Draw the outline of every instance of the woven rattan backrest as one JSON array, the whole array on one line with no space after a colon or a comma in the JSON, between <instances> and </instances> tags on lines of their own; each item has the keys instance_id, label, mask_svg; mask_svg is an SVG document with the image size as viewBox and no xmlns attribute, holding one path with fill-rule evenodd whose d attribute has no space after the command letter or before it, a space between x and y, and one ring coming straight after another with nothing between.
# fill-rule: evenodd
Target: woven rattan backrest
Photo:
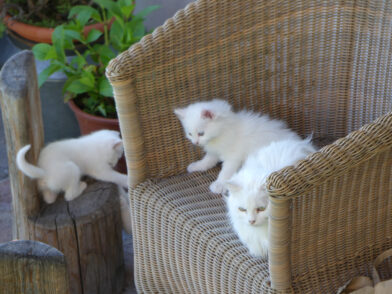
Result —
<instances>
[{"instance_id":1,"label":"woven rattan backrest","mask_svg":"<svg viewBox=\"0 0 392 294\"><path fill-rule=\"evenodd\" d=\"M392 107L391 97L392 83L391 25L392 9L389 1L333 0L318 1L284 0L201 0L187 6L150 35L115 59L106 72L115 88L120 121L125 143L129 171L135 175L138 168L141 175L135 182L147 177L167 177L184 171L187 165L199 155L200 151L187 142L179 122L173 113L173 109L197 101L221 97L227 99L238 109L245 108L264 112L287 121L291 127L304 136L313 132L316 138L335 138L340 137L381 115Z\"/></svg>"}]
</instances>

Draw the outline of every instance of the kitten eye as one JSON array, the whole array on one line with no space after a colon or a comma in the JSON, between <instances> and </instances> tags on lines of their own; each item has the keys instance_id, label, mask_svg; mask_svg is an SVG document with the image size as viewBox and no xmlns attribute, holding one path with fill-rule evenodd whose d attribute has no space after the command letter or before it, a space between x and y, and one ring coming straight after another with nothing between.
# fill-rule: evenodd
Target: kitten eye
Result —
<instances>
[{"instance_id":1,"label":"kitten eye","mask_svg":"<svg viewBox=\"0 0 392 294\"><path fill-rule=\"evenodd\" d=\"M265 207L260 207L256 208L256 211L257 213L265 211Z\"/></svg>"},{"instance_id":2,"label":"kitten eye","mask_svg":"<svg viewBox=\"0 0 392 294\"><path fill-rule=\"evenodd\" d=\"M241 207L237 208L239 209L239 211L243 212L247 212L245 211L247 210Z\"/></svg>"},{"instance_id":3,"label":"kitten eye","mask_svg":"<svg viewBox=\"0 0 392 294\"><path fill-rule=\"evenodd\" d=\"M203 136L204 134L204 132L200 132L199 131L198 136Z\"/></svg>"}]
</instances>

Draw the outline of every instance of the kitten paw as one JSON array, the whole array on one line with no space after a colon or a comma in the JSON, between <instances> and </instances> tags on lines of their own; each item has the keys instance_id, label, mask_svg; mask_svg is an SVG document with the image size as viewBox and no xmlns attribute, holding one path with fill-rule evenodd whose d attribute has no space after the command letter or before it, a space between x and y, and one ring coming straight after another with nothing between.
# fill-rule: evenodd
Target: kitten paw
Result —
<instances>
[{"instance_id":1,"label":"kitten paw","mask_svg":"<svg viewBox=\"0 0 392 294\"><path fill-rule=\"evenodd\" d=\"M80 194L84 192L83 191L87 188L87 183L82 181L81 180L79 187Z\"/></svg>"},{"instance_id":2,"label":"kitten paw","mask_svg":"<svg viewBox=\"0 0 392 294\"><path fill-rule=\"evenodd\" d=\"M43 197L45 202L49 204L51 204L55 202L57 197L57 193L53 192L49 190L44 190L43 193Z\"/></svg>"},{"instance_id":3,"label":"kitten paw","mask_svg":"<svg viewBox=\"0 0 392 294\"><path fill-rule=\"evenodd\" d=\"M187 171L190 173L200 171L205 171L206 169L201 165L199 161L197 161L192 163L187 167Z\"/></svg>"},{"instance_id":4,"label":"kitten paw","mask_svg":"<svg viewBox=\"0 0 392 294\"><path fill-rule=\"evenodd\" d=\"M216 181L212 183L209 187L212 192L217 194L221 194L225 192L226 190L225 185L224 183L219 181Z\"/></svg>"},{"instance_id":5,"label":"kitten paw","mask_svg":"<svg viewBox=\"0 0 392 294\"><path fill-rule=\"evenodd\" d=\"M64 197L66 201L71 201L80 196L87 187L87 183L82 181L81 181L78 186L79 187L72 187L66 190Z\"/></svg>"}]
</instances>

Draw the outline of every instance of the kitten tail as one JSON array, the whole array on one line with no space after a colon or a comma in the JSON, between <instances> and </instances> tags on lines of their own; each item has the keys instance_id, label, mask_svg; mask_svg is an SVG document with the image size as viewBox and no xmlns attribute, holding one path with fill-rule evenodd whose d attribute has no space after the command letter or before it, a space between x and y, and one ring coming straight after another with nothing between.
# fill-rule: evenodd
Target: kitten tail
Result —
<instances>
[{"instance_id":1,"label":"kitten tail","mask_svg":"<svg viewBox=\"0 0 392 294\"><path fill-rule=\"evenodd\" d=\"M27 162L25 158L25 154L30 150L31 146L32 145L26 145L18 151L16 158L16 162L18 167L23 173L31 178L35 179L39 178L43 178L45 173L44 170Z\"/></svg>"}]
</instances>

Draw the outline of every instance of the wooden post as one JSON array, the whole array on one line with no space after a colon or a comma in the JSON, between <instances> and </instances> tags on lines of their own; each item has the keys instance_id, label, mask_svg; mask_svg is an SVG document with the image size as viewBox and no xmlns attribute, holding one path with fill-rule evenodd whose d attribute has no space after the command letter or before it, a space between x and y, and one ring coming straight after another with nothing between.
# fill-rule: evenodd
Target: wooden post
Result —
<instances>
[{"instance_id":1,"label":"wooden post","mask_svg":"<svg viewBox=\"0 0 392 294\"><path fill-rule=\"evenodd\" d=\"M9 175L12 194L13 214L13 239L32 239L31 232L28 231L28 218L37 214L39 210L39 199L36 186L36 182L23 175L17 168L15 160L16 155L20 148L27 144L33 145L27 156L28 162L36 163L38 158L39 152L43 145L44 139L40 97L37 82L37 77L34 57L31 51L25 50L11 57L4 65L0 73L0 100L6 138L8 157Z\"/></svg>"},{"instance_id":2,"label":"wooden post","mask_svg":"<svg viewBox=\"0 0 392 294\"><path fill-rule=\"evenodd\" d=\"M25 176L17 169L15 161L16 155L20 148L27 144L31 144L32 148L27 156L27 160L32 163L36 163L43 144L43 129L41 107L37 84L37 79L33 54L29 51L24 51L13 56L4 66L0 74L0 98L7 142L11 188L13 197L13 231L14 239L28 239L41 241L54 247L63 252L67 263L68 270L70 293L75 294L92 293L96 294L121 293L123 284L124 272L120 209L117 185L108 183L89 181L89 185L82 195L67 203L60 194L55 203L49 205L40 203L36 183ZM0 293L16 293L20 292L4 292Z\"/></svg>"},{"instance_id":3,"label":"wooden post","mask_svg":"<svg viewBox=\"0 0 392 294\"><path fill-rule=\"evenodd\" d=\"M13 241L6 243L0 244L0 293L37 294L69 294L67 271L65 259L63 254L56 249L46 244L36 241L25 240L21 241Z\"/></svg>"}]
</instances>

